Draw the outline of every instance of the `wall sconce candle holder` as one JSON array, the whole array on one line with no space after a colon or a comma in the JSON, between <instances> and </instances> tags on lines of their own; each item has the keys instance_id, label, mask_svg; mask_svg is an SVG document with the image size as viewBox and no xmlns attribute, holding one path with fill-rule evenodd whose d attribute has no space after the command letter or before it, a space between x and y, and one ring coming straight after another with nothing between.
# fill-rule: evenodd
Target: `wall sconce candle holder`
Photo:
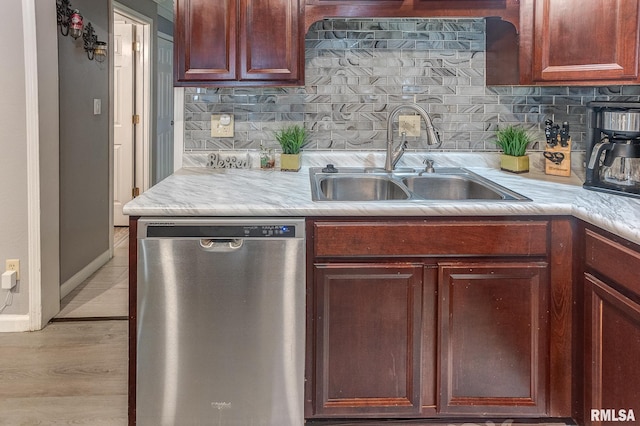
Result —
<instances>
[{"instance_id":1,"label":"wall sconce candle holder","mask_svg":"<svg viewBox=\"0 0 640 426\"><path fill-rule=\"evenodd\" d=\"M57 23L60 27L61 34L64 36L71 35L75 40L82 35L83 27L83 17L77 9L72 9L69 0L56 0Z\"/></svg>"},{"instance_id":2,"label":"wall sconce candle holder","mask_svg":"<svg viewBox=\"0 0 640 426\"><path fill-rule=\"evenodd\" d=\"M92 25L90 22L85 27L82 34L83 40L83 47L87 54L88 60L94 60L94 59L98 62L102 62L106 59L107 53L107 44L104 42L98 40Z\"/></svg>"},{"instance_id":3,"label":"wall sconce candle holder","mask_svg":"<svg viewBox=\"0 0 640 426\"><path fill-rule=\"evenodd\" d=\"M107 42L97 41L94 46L94 59L98 62L103 63L107 56Z\"/></svg>"},{"instance_id":4,"label":"wall sconce candle holder","mask_svg":"<svg viewBox=\"0 0 640 426\"><path fill-rule=\"evenodd\" d=\"M69 24L68 26L69 30L69 34L72 38L76 39L82 35L83 29L83 17L76 8L72 13L69 19Z\"/></svg>"},{"instance_id":5,"label":"wall sconce candle holder","mask_svg":"<svg viewBox=\"0 0 640 426\"><path fill-rule=\"evenodd\" d=\"M89 60L95 60L102 63L107 57L107 44L98 40L91 22L84 25L82 16L77 9L73 9L69 0L56 0L57 23L63 36L71 35L75 40L82 35L83 43L83 47Z\"/></svg>"},{"instance_id":6,"label":"wall sconce candle holder","mask_svg":"<svg viewBox=\"0 0 640 426\"><path fill-rule=\"evenodd\" d=\"M73 11L69 0L56 0L57 23L60 27L60 31L63 36L67 36L69 33L69 28L70 18Z\"/></svg>"}]
</instances>

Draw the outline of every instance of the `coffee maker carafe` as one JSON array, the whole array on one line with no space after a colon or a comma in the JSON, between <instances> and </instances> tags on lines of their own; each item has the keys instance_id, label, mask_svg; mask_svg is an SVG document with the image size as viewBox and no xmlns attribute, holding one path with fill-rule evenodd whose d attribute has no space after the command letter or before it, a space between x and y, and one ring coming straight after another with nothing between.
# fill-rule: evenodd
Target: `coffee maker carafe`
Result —
<instances>
[{"instance_id":1,"label":"coffee maker carafe","mask_svg":"<svg viewBox=\"0 0 640 426\"><path fill-rule=\"evenodd\" d=\"M588 189L631 196L640 198L640 103L622 102L590 102L589 119L590 125L588 135L586 179L584 187Z\"/></svg>"}]
</instances>

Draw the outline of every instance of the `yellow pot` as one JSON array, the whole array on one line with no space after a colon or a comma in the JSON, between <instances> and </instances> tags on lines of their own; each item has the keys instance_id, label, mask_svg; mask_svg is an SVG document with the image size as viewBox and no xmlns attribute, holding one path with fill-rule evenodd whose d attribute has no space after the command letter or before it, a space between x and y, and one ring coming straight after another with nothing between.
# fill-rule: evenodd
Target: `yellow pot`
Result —
<instances>
[{"instance_id":1,"label":"yellow pot","mask_svg":"<svg viewBox=\"0 0 640 426\"><path fill-rule=\"evenodd\" d=\"M500 165L502 170L511 172L516 173L524 173L529 172L529 158L527 155L521 156L514 156L502 154L500 158Z\"/></svg>"},{"instance_id":2,"label":"yellow pot","mask_svg":"<svg viewBox=\"0 0 640 426\"><path fill-rule=\"evenodd\" d=\"M301 154L281 154L280 159L280 169L283 171L298 171L300 168L300 160Z\"/></svg>"}]
</instances>

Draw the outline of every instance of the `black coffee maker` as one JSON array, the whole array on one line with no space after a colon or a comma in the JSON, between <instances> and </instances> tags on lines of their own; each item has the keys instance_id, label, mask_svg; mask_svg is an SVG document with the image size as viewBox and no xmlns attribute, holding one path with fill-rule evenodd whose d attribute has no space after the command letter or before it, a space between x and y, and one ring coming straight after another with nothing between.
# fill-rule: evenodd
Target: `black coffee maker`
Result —
<instances>
[{"instance_id":1,"label":"black coffee maker","mask_svg":"<svg viewBox=\"0 0 640 426\"><path fill-rule=\"evenodd\" d=\"M586 177L584 187L588 189L625 195L640 198L640 103L628 102L588 102L587 159Z\"/></svg>"}]
</instances>

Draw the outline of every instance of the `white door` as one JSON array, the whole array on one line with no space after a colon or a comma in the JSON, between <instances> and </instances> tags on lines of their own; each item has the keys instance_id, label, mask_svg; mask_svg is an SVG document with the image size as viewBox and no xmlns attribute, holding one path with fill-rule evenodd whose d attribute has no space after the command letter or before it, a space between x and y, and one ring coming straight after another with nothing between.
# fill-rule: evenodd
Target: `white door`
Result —
<instances>
[{"instance_id":1,"label":"white door","mask_svg":"<svg viewBox=\"0 0 640 426\"><path fill-rule=\"evenodd\" d=\"M155 184L168 176L173 172L174 111L173 64L173 42L169 39L160 35L157 39L158 43L157 72L156 76L157 80L157 139L154 178Z\"/></svg>"},{"instance_id":2,"label":"white door","mask_svg":"<svg viewBox=\"0 0 640 426\"><path fill-rule=\"evenodd\" d=\"M123 206L133 198L134 178L134 126L133 122L134 106L134 79L135 71L133 57L133 25L116 19L114 23L114 155L114 203L113 216L114 226L128 226L128 216L123 215L122 210Z\"/></svg>"}]
</instances>

